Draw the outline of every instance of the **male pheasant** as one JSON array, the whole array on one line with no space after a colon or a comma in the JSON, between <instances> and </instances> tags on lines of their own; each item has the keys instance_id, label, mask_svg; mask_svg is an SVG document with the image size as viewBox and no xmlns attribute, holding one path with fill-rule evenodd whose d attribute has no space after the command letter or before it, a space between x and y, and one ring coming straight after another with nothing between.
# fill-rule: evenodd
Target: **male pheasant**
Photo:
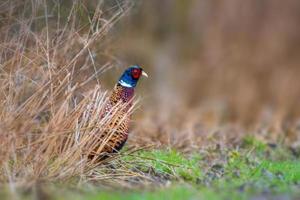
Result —
<instances>
[{"instance_id":1,"label":"male pheasant","mask_svg":"<svg viewBox=\"0 0 300 200\"><path fill-rule=\"evenodd\" d=\"M127 104L124 108L118 111L115 118L112 121L110 125L111 126L110 130L106 130L101 133L98 138L100 138L99 143L93 151L89 154L89 158L92 159L96 156L98 159L102 160L108 157L109 154L118 152L124 145L127 140L129 131L130 116L128 114L129 109L132 105L132 99L134 95L134 91L138 81L142 75L143 76L148 77L145 71L138 65L134 65L125 70L119 79L113 90L108 102L105 107L104 116L111 113L112 108L118 104ZM115 129L114 131L110 131L111 129Z\"/></svg>"}]
</instances>

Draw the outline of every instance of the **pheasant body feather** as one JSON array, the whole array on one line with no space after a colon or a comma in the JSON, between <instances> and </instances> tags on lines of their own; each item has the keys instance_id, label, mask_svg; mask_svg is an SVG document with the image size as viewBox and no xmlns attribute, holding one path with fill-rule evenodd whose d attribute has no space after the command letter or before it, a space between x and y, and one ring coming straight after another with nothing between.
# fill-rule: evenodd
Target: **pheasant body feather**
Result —
<instances>
[{"instance_id":1,"label":"pheasant body feather","mask_svg":"<svg viewBox=\"0 0 300 200\"><path fill-rule=\"evenodd\" d=\"M137 82L142 74L145 74L142 69L138 66L132 66L125 71L121 77L119 81L114 88L112 93L109 98L107 105L105 107L105 111L104 116L112 113L113 107L119 104L126 104L123 109L118 110L114 114L113 118L110 123L110 128L104 131L100 135L99 146L88 156L93 159L95 155L96 156L101 159L106 158L108 154L115 153L122 149L127 140L129 132L130 119L131 117L128 112L132 106L132 102L134 95L134 90Z\"/></svg>"},{"instance_id":2,"label":"pheasant body feather","mask_svg":"<svg viewBox=\"0 0 300 200\"><path fill-rule=\"evenodd\" d=\"M111 104L113 106L117 104L121 99L123 103L127 103L131 101L134 95L134 88L130 88L124 87L119 84L117 84L114 89L112 94L111 95L109 99L109 104Z\"/></svg>"}]
</instances>

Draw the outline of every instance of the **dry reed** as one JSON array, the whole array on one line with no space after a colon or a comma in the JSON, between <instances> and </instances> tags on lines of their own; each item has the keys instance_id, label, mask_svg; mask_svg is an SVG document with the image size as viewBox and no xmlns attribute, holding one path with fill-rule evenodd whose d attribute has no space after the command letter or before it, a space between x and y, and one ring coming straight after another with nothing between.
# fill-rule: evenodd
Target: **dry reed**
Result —
<instances>
[{"instance_id":1,"label":"dry reed","mask_svg":"<svg viewBox=\"0 0 300 200\"><path fill-rule=\"evenodd\" d=\"M76 177L82 180L90 179L95 180L107 179L111 175L107 174L98 175L101 168L95 168L103 164L87 158L93 149L98 146L99 136L104 131L108 133L101 143L100 152L117 127L110 126L115 117L126 105L119 104L112 108L109 114L101 117L108 98L107 92L102 90L98 78L102 73L113 66L111 59L103 58L101 67L97 67L94 50L105 52L100 46L105 40L110 30L119 19L126 14L130 6L127 2L108 7L106 1L100 1L95 5L93 10L87 8L87 4L80 1L73 1L68 10L63 10L58 3L52 5L50 1L6 1L1 4L0 47L0 146L0 183L9 184L12 191L18 186L24 185L29 186L38 181L64 181ZM135 107L136 101L133 107L127 114L131 113ZM90 90L85 92L87 84ZM97 172L98 176L91 176Z\"/></svg>"}]
</instances>

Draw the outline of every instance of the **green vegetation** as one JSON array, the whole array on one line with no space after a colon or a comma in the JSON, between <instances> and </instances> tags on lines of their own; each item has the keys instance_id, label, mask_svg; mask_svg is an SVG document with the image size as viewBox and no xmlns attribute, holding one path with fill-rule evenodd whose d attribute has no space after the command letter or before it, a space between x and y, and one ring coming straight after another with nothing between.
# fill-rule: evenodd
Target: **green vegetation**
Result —
<instances>
[{"instance_id":1,"label":"green vegetation","mask_svg":"<svg viewBox=\"0 0 300 200\"><path fill-rule=\"evenodd\" d=\"M185 156L173 150L158 150L137 152L135 155L123 159L127 160L131 160L135 158L144 158L144 163L135 165L147 173L150 167L158 174L163 174L170 178L172 182L171 186L153 191L110 192L110 191L84 196L85 199L121 199L159 199L192 199L196 198L211 199L247 199L254 196L258 196L262 195L271 197L280 196L284 196L288 198L295 198L300 187L300 160L298 159L283 161L266 159L269 149L264 143L254 142L252 147L265 147L251 153L246 149L238 150L227 150L226 161L221 164L215 164L209 167L204 167L206 160L201 155Z\"/></svg>"},{"instance_id":2,"label":"green vegetation","mask_svg":"<svg viewBox=\"0 0 300 200\"><path fill-rule=\"evenodd\" d=\"M94 186L88 187L83 186L78 189L69 190L57 193L54 199L87 199L91 200L102 199L126 199L130 200L141 199L149 200L156 199L168 199L172 200L189 199L237 199L248 199L256 197L295 199L300 195L299 191L300 185L300 162L299 157L294 156L291 151L282 147L271 147L253 138L244 138L244 147L240 149L226 149L220 150L216 153L225 157L217 157L213 159L208 159L212 152L203 153L183 154L173 149L161 150L144 150L122 157L121 161L127 168L153 177L154 182L150 186L139 189L109 189L99 188ZM285 151L285 154L290 156L288 160L283 161L280 157L276 157L270 158L270 154L275 156L278 151ZM141 180L140 185L144 184ZM58 187L54 187L56 191Z\"/></svg>"},{"instance_id":3,"label":"green vegetation","mask_svg":"<svg viewBox=\"0 0 300 200\"><path fill-rule=\"evenodd\" d=\"M175 178L182 179L188 181L196 181L201 175L201 170L199 164L200 159L201 161L201 156L194 154L190 156L186 157L181 154L175 150L154 150L150 151L145 151L137 152L136 154L128 156L123 158L125 161L129 161L134 164L134 167L138 168L143 171L148 171L150 168L153 169L156 174L162 174L166 176L172 176ZM136 165L134 161L138 157L142 162Z\"/></svg>"},{"instance_id":4,"label":"green vegetation","mask_svg":"<svg viewBox=\"0 0 300 200\"><path fill-rule=\"evenodd\" d=\"M181 192L188 197L203 197L206 199L246 199L252 196L266 195L271 197L274 196L286 195L290 198L297 195L300 185L300 159L295 157L284 161L274 156L271 160L268 154L276 155L277 152L283 152L282 148L278 147L274 149L253 138L245 138L248 149L232 150L224 150L222 154L226 154L225 158L219 160L215 160L211 163L219 163L208 166L206 165L207 159L201 155L185 156L173 150L157 150L140 152L131 157L139 157L148 158L145 166L152 166L157 172L162 173L171 174L175 180L175 185L167 189L158 190L157 192L129 193L125 195L129 199L133 199L137 196L146 199L155 199L161 196L166 197L163 199L182 199L180 195L173 195ZM291 158L292 156L290 151L285 148L285 154ZM184 181L185 185L181 185L180 179Z\"/></svg>"}]
</instances>

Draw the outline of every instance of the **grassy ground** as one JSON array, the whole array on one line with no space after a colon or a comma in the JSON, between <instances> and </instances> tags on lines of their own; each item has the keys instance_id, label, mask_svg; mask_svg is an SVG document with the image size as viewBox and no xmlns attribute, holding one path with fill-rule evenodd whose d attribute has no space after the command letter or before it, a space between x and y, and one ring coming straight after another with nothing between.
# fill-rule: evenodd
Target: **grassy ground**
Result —
<instances>
[{"instance_id":1,"label":"grassy ground","mask_svg":"<svg viewBox=\"0 0 300 200\"><path fill-rule=\"evenodd\" d=\"M86 194L81 197L84 199L122 199L200 199L241 199L260 198L295 199L299 198L300 180L300 163L299 154L296 154L287 149L264 144L252 138L246 138L244 141L245 147L240 149L211 149L206 152L195 152L189 155L184 155L174 150L159 150L143 151L135 153L129 157L122 158L131 161L137 158L141 159L141 163L134 162L130 168L137 169L149 175L152 179L156 179L153 183L158 185L162 183L167 187L159 189L140 191L132 191L128 192L116 191L96 192L96 194ZM212 154L217 156L213 159L209 158Z\"/></svg>"},{"instance_id":2,"label":"grassy ground","mask_svg":"<svg viewBox=\"0 0 300 200\"><path fill-rule=\"evenodd\" d=\"M196 199L247 199L256 197L271 198L278 198L295 199L299 198L300 176L300 160L298 159L284 161L274 160L255 153L243 152L250 150L244 150L238 151L229 151L225 162L221 164L215 164L208 168L204 157L194 155L188 158L174 151L160 151L156 150L148 152L143 152L138 155L154 159L149 161L149 165L154 168L152 173L156 174L160 177L172 177L167 188L151 191L113 192L105 192L86 196L93 200L99 197L110 199ZM149 172L149 169L144 170Z\"/></svg>"},{"instance_id":3,"label":"grassy ground","mask_svg":"<svg viewBox=\"0 0 300 200\"><path fill-rule=\"evenodd\" d=\"M69 185L60 186L56 185L38 186L38 190L28 194L21 192L21 196L31 198L34 193L39 197L43 196L52 199L131 199L196 199L293 199L300 198L300 163L299 150L293 149L288 149L282 146L271 144L265 144L252 137L248 137L243 140L242 148L236 149L221 149L217 147L199 150L192 153L186 154L181 153L173 149L157 150L141 150L121 157L119 161L110 163L106 167L107 172L119 167L120 164L127 169L127 173L136 174L123 179L127 183L125 187L104 187L105 184L96 185L89 183L85 183L79 186L74 185L73 189Z\"/></svg>"}]
</instances>

